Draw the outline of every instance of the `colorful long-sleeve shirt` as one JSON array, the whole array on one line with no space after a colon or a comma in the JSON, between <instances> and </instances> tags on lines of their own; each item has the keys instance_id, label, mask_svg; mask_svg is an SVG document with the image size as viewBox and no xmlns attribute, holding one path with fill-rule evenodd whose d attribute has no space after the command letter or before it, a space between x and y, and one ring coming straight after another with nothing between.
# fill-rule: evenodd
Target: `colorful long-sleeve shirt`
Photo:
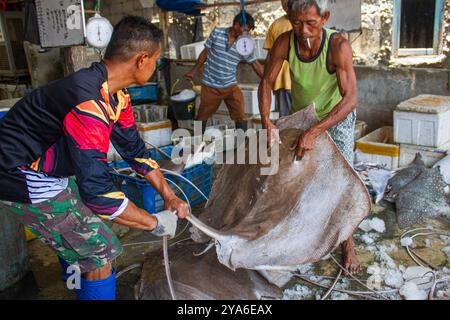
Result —
<instances>
[{"instance_id":1,"label":"colorful long-sleeve shirt","mask_svg":"<svg viewBox=\"0 0 450 320\"><path fill-rule=\"evenodd\" d=\"M17 103L0 122L0 200L25 203L37 203L50 199L67 187L67 178L75 175L82 201L94 212L103 218L113 219L123 212L128 202L126 196L115 187L111 178L107 161L107 154L111 141L115 148L137 173L144 176L159 165L150 158L149 153L139 136L133 116L129 95L120 90L114 96L110 94L107 82L107 69L103 63L95 63L89 68L83 69L65 78L50 83L33 91Z\"/></svg>"}]
</instances>

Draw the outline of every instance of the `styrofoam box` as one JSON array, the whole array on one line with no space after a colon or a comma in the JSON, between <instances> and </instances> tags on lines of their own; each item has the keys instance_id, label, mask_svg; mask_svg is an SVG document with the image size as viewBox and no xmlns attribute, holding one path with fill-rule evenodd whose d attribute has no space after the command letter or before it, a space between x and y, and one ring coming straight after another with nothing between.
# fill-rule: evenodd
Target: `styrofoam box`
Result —
<instances>
[{"instance_id":1,"label":"styrofoam box","mask_svg":"<svg viewBox=\"0 0 450 320\"><path fill-rule=\"evenodd\" d=\"M432 147L439 147L446 143L450 140L450 97L446 96L424 95L420 95L416 97L405 101L399 104L394 112L394 142L400 143Z\"/></svg>"},{"instance_id":2,"label":"styrofoam box","mask_svg":"<svg viewBox=\"0 0 450 320\"><path fill-rule=\"evenodd\" d=\"M417 153L420 153L424 162L426 166L431 167L437 162L445 157L450 149L450 142L438 148L420 146L405 144L400 144L400 152L399 167L405 167L412 163Z\"/></svg>"},{"instance_id":3,"label":"styrofoam box","mask_svg":"<svg viewBox=\"0 0 450 320\"><path fill-rule=\"evenodd\" d=\"M382 127L372 132L360 139L356 140L356 161L381 165L386 167L386 169L392 170L398 168L399 162L400 149L398 145L394 144L393 139L393 131L392 127Z\"/></svg>"},{"instance_id":4,"label":"styrofoam box","mask_svg":"<svg viewBox=\"0 0 450 320\"><path fill-rule=\"evenodd\" d=\"M139 133L143 141L158 147L162 146L171 145L172 128L170 119L164 121L152 122L146 123L142 123L138 124Z\"/></svg>"},{"instance_id":5,"label":"styrofoam box","mask_svg":"<svg viewBox=\"0 0 450 320\"><path fill-rule=\"evenodd\" d=\"M244 113L248 115L255 115L260 114L259 108L258 97L258 88L259 84L239 84L240 87L243 93L244 99ZM272 91L270 111L275 111L275 97ZM228 110L224 102L222 102L218 110L222 112L227 112Z\"/></svg>"},{"instance_id":6,"label":"styrofoam box","mask_svg":"<svg viewBox=\"0 0 450 320\"><path fill-rule=\"evenodd\" d=\"M201 41L201 42L192 43L190 44L181 46L180 51L181 49L181 59L197 60L200 54L203 50L205 47L204 48L205 41Z\"/></svg>"},{"instance_id":7,"label":"styrofoam box","mask_svg":"<svg viewBox=\"0 0 450 320\"><path fill-rule=\"evenodd\" d=\"M355 126L354 135L354 139L355 141L365 136L367 128L367 123L361 120L357 120Z\"/></svg>"}]
</instances>

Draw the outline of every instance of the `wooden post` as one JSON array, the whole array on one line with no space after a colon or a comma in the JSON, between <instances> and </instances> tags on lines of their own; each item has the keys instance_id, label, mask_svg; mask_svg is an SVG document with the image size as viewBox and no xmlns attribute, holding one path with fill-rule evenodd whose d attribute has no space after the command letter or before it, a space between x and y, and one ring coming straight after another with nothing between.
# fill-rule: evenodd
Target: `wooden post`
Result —
<instances>
[{"instance_id":1,"label":"wooden post","mask_svg":"<svg viewBox=\"0 0 450 320\"><path fill-rule=\"evenodd\" d=\"M169 45L169 16L167 11L164 11L160 9L159 13L160 23L160 27L163 33L163 52L164 56L168 57L170 52Z\"/></svg>"}]
</instances>

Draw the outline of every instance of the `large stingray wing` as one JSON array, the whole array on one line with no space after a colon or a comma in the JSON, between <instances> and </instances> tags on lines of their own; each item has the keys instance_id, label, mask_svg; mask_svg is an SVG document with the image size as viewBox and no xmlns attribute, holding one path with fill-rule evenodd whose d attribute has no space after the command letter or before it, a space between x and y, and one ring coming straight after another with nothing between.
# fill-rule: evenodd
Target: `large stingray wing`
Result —
<instances>
[{"instance_id":1,"label":"large stingray wing","mask_svg":"<svg viewBox=\"0 0 450 320\"><path fill-rule=\"evenodd\" d=\"M261 165L224 165L215 181L208 206L201 217L203 221L217 229L236 236L232 241L221 242L217 247L219 260L232 269L242 267L250 269L288 267L319 260L351 235L370 210L370 198L363 183L341 154L327 133L317 138L315 149L306 153L303 159L297 162L293 162L293 152L288 149L301 133L317 122L314 109L310 107L280 120L278 124L283 143L280 147L280 162L278 174L269 176L260 176Z\"/></svg>"}]
</instances>

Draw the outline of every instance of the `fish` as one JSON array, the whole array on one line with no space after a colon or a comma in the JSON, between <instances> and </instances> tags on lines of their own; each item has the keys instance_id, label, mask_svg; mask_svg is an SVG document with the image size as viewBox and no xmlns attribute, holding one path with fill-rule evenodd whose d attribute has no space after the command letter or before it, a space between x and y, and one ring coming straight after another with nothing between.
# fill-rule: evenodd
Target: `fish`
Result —
<instances>
[{"instance_id":1,"label":"fish","mask_svg":"<svg viewBox=\"0 0 450 320\"><path fill-rule=\"evenodd\" d=\"M407 228L417 223L423 222L428 218L435 218L441 216L450 217L450 200L446 192L447 185L440 171L439 167L427 168L421 158L421 154L417 153L413 162L407 167L397 172L388 182L386 198L395 203L397 223L401 229Z\"/></svg>"},{"instance_id":2,"label":"fish","mask_svg":"<svg viewBox=\"0 0 450 320\"><path fill-rule=\"evenodd\" d=\"M413 161L405 168L396 171L393 177L389 179L388 183L386 187L386 191L384 199L390 202L395 202L400 190L410 183L426 170L426 168L420 153L417 153Z\"/></svg>"},{"instance_id":3,"label":"fish","mask_svg":"<svg viewBox=\"0 0 450 320\"><path fill-rule=\"evenodd\" d=\"M306 153L301 161L293 161L294 153L289 147L297 140L299 135L319 121L314 110L314 105L280 119L277 123L282 144L279 145L279 170L277 174L264 176L260 174L264 164L223 164L214 182L209 200L205 208L191 230L191 238L200 243L215 239L215 246L218 260L233 271L239 269L292 271L299 265L319 261L352 235L360 223L370 212L370 197L362 181L340 152L328 133L324 133L316 139L316 147Z\"/></svg>"},{"instance_id":4,"label":"fish","mask_svg":"<svg viewBox=\"0 0 450 320\"><path fill-rule=\"evenodd\" d=\"M202 251L205 246L191 241L185 241L168 248L170 269L176 299L185 300L250 300L279 299L283 296L281 289L269 283L255 271L242 269L233 271L218 262L215 252L210 250L199 256L195 256L194 253ZM138 300L172 300L165 271L162 250L156 253L152 252L146 256L143 266L141 276L135 287L135 295Z\"/></svg>"}]
</instances>

